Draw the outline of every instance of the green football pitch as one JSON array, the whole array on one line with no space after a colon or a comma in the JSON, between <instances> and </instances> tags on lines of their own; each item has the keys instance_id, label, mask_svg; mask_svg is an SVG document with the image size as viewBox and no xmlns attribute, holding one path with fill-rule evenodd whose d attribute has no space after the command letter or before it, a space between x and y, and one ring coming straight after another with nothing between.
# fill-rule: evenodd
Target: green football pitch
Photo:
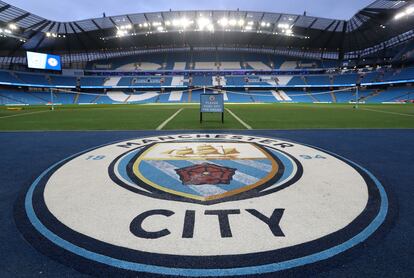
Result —
<instances>
[{"instance_id":1,"label":"green football pitch","mask_svg":"<svg viewBox=\"0 0 414 278\"><path fill-rule=\"evenodd\" d=\"M226 104L225 120L223 125L219 114L205 114L203 123L199 123L199 105L195 104L181 105L119 105L57 106L54 111L45 106L37 106L25 107L21 110L10 110L10 107L0 107L0 130L5 131L28 130L167 130L203 130L226 129L285 129L364 128L414 128L414 104L393 104L372 105L364 104L355 109L351 104Z\"/></svg>"}]
</instances>

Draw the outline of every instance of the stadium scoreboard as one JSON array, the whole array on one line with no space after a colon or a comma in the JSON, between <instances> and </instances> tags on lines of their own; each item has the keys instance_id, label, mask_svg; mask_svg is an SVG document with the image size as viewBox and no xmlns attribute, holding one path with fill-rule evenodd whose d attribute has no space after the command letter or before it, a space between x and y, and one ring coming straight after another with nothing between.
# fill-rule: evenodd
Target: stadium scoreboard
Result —
<instances>
[{"instance_id":1,"label":"stadium scoreboard","mask_svg":"<svg viewBox=\"0 0 414 278\"><path fill-rule=\"evenodd\" d=\"M61 69L61 60L60 56L48 54L33 52L29 52L28 50L27 55L27 60L28 68L37 69L49 70L53 70L60 71Z\"/></svg>"},{"instance_id":2,"label":"stadium scoreboard","mask_svg":"<svg viewBox=\"0 0 414 278\"><path fill-rule=\"evenodd\" d=\"M222 122L224 122L224 99L223 94L201 94L200 97L200 122L204 121L203 120L203 113L221 113L222 115Z\"/></svg>"}]
</instances>

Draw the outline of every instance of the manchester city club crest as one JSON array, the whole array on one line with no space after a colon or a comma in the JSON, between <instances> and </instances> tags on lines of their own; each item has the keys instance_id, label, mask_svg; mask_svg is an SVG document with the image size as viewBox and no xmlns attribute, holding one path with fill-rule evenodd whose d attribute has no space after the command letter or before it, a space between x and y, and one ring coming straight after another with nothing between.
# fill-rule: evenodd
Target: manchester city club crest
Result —
<instances>
[{"instance_id":1,"label":"manchester city club crest","mask_svg":"<svg viewBox=\"0 0 414 278\"><path fill-rule=\"evenodd\" d=\"M324 150L287 140L235 134L172 134L123 141L87 150L56 163L39 176L30 186L17 210L16 221L25 238L41 251L80 271L100 276L104 273L116 276L166 275L200 277L235 276L275 273L324 261L337 256L370 238L380 227L388 214L388 197L381 183L370 172L353 162Z\"/></svg>"},{"instance_id":2,"label":"manchester city club crest","mask_svg":"<svg viewBox=\"0 0 414 278\"><path fill-rule=\"evenodd\" d=\"M287 156L281 152L268 150L256 144L249 143L210 141L194 141L167 143L157 143L139 151L132 158L129 154L119 159L122 165L128 165L126 170L116 168L112 171L115 175L115 181L125 185L122 181L122 173L127 173L127 176L137 185L152 192L154 196L192 202L208 203L225 201L237 195L248 197L256 196L262 187L270 182L274 185L282 176L286 168L280 159Z\"/></svg>"}]
</instances>

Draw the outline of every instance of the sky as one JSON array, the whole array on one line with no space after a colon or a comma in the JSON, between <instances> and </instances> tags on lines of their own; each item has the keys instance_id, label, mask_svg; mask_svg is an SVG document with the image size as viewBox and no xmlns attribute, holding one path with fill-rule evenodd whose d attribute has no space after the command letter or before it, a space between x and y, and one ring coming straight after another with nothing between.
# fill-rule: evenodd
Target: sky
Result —
<instances>
[{"instance_id":1,"label":"sky","mask_svg":"<svg viewBox=\"0 0 414 278\"><path fill-rule=\"evenodd\" d=\"M238 7L240 10L278 12L283 13L302 14L305 10L309 16L325 17L336 19L350 19L354 14L374 1L375 0L206 0L99 0L3 0L8 3L50 20L59 21L70 21L101 17L103 12L108 16L147 12L155 12L173 10L206 10L213 9L236 10Z\"/></svg>"}]
</instances>

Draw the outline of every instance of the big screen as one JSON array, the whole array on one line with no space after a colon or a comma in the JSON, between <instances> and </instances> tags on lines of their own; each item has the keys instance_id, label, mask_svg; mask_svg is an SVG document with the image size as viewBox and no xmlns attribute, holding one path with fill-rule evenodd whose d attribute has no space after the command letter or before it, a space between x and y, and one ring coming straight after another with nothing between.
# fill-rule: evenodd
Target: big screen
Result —
<instances>
[{"instance_id":1,"label":"big screen","mask_svg":"<svg viewBox=\"0 0 414 278\"><path fill-rule=\"evenodd\" d=\"M35 69L54 70L61 70L61 61L60 56L48 54L32 52L27 51L27 57L28 67L31 68Z\"/></svg>"}]
</instances>

